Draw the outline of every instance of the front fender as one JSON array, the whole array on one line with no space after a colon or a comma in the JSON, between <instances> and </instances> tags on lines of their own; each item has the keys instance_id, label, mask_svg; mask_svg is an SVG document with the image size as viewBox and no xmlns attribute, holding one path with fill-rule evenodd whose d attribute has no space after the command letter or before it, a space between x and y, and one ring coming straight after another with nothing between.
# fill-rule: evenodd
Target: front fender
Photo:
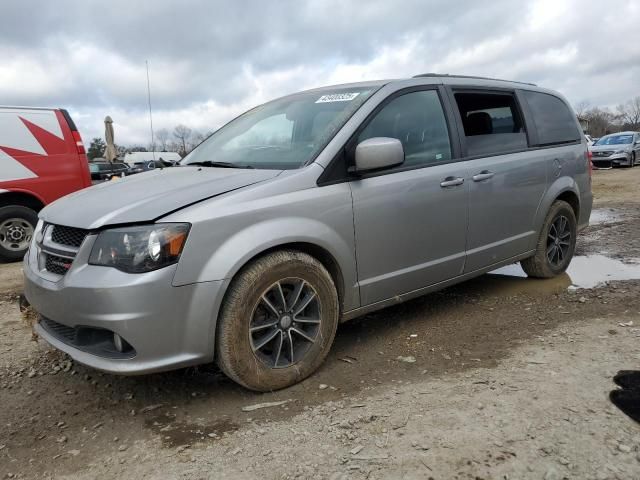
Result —
<instances>
[{"instance_id":1,"label":"front fender","mask_svg":"<svg viewBox=\"0 0 640 480\"><path fill-rule=\"evenodd\" d=\"M333 256L340 268L345 289L343 302L345 310L359 307L359 300L353 248L345 238L326 224L314 219L293 216L289 217L272 218L252 224L228 237L214 250L211 256L201 260L201 267L195 272L178 268L173 282L176 286L190 283L232 279L244 265L259 254L275 247L293 243L307 243L320 247Z\"/></svg>"}]
</instances>

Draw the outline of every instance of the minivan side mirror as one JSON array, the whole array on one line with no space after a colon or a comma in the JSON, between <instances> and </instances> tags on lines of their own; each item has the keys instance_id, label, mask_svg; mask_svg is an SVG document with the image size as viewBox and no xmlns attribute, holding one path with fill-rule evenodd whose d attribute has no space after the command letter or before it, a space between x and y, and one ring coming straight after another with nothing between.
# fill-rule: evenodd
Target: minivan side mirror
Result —
<instances>
[{"instance_id":1,"label":"minivan side mirror","mask_svg":"<svg viewBox=\"0 0 640 480\"><path fill-rule=\"evenodd\" d=\"M355 166L354 170L357 172L363 172L376 169L389 168L403 163L405 159L404 150L402 144L398 139L385 137L375 137L363 141L357 145L355 152Z\"/></svg>"}]
</instances>

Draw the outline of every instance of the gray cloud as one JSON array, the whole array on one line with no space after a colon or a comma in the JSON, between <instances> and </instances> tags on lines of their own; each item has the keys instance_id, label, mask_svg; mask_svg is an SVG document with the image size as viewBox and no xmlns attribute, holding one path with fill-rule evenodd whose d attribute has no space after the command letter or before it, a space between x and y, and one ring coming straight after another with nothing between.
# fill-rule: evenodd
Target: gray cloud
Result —
<instances>
[{"instance_id":1,"label":"gray cloud","mask_svg":"<svg viewBox=\"0 0 640 480\"><path fill-rule=\"evenodd\" d=\"M268 2L253 0L218 2L198 0L180 2L115 0L109 2L60 0L55 2L21 1L3 5L3 27L0 33L0 96L6 104L60 105L71 109L86 138L101 134L101 120L107 113L114 117L120 141L147 143L145 59L150 62L153 97L157 128L170 128L179 122L209 131L251 105L288 92L327 83L402 76L428 71L483 75L530 81L563 91L574 103L585 100L598 104L617 104L639 93L640 51L630 36L640 22L640 9L635 1L611 0L605 9L593 0L537 0L533 3L498 0L493 2L424 0L350 2L346 0ZM611 32L603 39L592 27Z\"/></svg>"}]
</instances>

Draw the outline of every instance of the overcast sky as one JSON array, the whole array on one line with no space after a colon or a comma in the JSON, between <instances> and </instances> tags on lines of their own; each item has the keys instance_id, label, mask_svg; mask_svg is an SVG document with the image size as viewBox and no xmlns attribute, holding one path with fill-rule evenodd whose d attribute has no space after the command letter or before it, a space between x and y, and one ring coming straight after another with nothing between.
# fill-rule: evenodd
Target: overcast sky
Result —
<instances>
[{"instance_id":1,"label":"overcast sky","mask_svg":"<svg viewBox=\"0 0 640 480\"><path fill-rule=\"evenodd\" d=\"M4 2L0 8L0 103L11 105L57 106L69 108L87 144L93 136L104 136L104 115L113 117L117 144L150 144L146 90L145 60L149 60L154 127L171 129L180 122L200 131L210 131L251 106L290 92L321 85L384 78L398 78L425 72L468 74L528 81L563 92L574 105L586 100L593 105L615 105L640 94L640 2L636 0L548 0L479 2L475 0L356 0L292 1L241 0L222 2L189 0L34 1Z\"/></svg>"}]
</instances>

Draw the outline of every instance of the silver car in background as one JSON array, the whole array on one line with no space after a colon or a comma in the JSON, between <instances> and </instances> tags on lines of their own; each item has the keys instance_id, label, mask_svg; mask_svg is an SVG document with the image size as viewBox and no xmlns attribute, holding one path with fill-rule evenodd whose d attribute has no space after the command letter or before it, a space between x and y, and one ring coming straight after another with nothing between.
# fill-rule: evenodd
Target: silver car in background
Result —
<instances>
[{"instance_id":1,"label":"silver car in background","mask_svg":"<svg viewBox=\"0 0 640 480\"><path fill-rule=\"evenodd\" d=\"M124 374L147 373L215 361L228 376L251 390L266 391L290 386L313 373L325 360L340 322L480 275L504 265L519 262L530 277L548 278L563 272L572 260L578 231L588 225L592 202L589 154L575 114L561 95L529 84L480 78L429 74L402 80L370 82L327 87L283 97L250 110L217 131L174 168L157 169L77 192L43 209L24 264L26 297L40 315L36 331L48 342L80 362L105 371Z\"/></svg>"},{"instance_id":2,"label":"silver car in background","mask_svg":"<svg viewBox=\"0 0 640 480\"><path fill-rule=\"evenodd\" d=\"M623 165L630 168L635 165L640 154L640 133L631 131L611 134L601 137L591 146L593 165L597 168L608 168L619 165Z\"/></svg>"}]
</instances>

